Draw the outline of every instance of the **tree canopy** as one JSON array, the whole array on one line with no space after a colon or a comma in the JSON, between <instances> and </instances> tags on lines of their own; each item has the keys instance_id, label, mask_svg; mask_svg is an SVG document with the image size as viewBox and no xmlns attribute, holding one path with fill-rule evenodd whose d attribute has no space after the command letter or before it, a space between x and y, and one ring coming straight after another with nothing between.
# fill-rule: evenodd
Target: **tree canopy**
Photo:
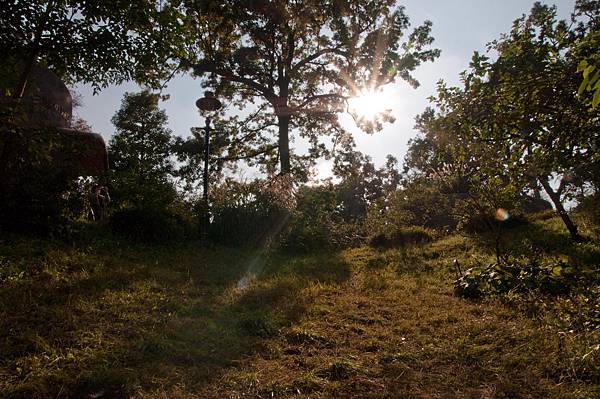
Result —
<instances>
[{"instance_id":1,"label":"tree canopy","mask_svg":"<svg viewBox=\"0 0 600 399\"><path fill-rule=\"evenodd\" d=\"M17 98L23 95L32 65L42 63L67 81L79 81L92 84L97 90L111 84L116 84L131 80L159 85L171 66L167 60L176 56L180 42L176 33L181 23L177 9L170 3L160 4L152 0L113 1L83 0L69 0L31 1L17 0L3 3L0 9L0 51L5 56L0 67L0 84L5 93Z\"/></svg>"},{"instance_id":2,"label":"tree canopy","mask_svg":"<svg viewBox=\"0 0 600 399\"><path fill-rule=\"evenodd\" d=\"M577 70L581 55L580 42L597 27L597 18L577 18L587 2L580 2L573 17L573 25L557 19L556 8L536 3L529 15L516 19L510 32L489 45L498 55L496 61L475 52L469 70L462 74L464 88L451 88L442 83L434 100L439 113L430 110L421 116L418 124L425 135L412 142L407 161L409 169L422 172L443 172L467 182L466 192L480 191L491 184L485 191L497 195L503 192L522 193L527 189L535 189L541 185L550 198L574 238L578 238L578 233L563 204L569 193L569 187L582 182L597 184L600 118L577 96L580 80Z\"/></svg>"},{"instance_id":3,"label":"tree canopy","mask_svg":"<svg viewBox=\"0 0 600 399\"><path fill-rule=\"evenodd\" d=\"M229 131L237 132L231 140L230 157L263 156L262 160L271 167L278 161L280 173L287 174L293 170L301 176L307 169L300 163L328 153L322 136L330 142L336 143L346 133L338 120L338 114L348 109L347 99L365 90L374 90L400 77L416 87L418 83L411 73L423 62L434 60L440 52L429 47L433 41L430 35L431 23L427 21L405 36L410 24L403 7L397 7L395 1L288 1L184 1L189 45L184 63L198 75L206 76L205 85L241 109L251 107L252 111L245 117L233 117ZM369 133L380 129L383 122L391 120L390 114L383 114L373 120L362 120L354 114L358 124ZM309 155L303 159L290 151L290 141L299 136L310 143Z\"/></svg>"},{"instance_id":4,"label":"tree canopy","mask_svg":"<svg viewBox=\"0 0 600 399\"><path fill-rule=\"evenodd\" d=\"M116 132L109 144L109 157L114 175L113 179L118 201L131 201L135 206L160 203L165 204L173 200L175 193L171 178L174 167L171 157L171 149L173 140L171 131L166 127L167 119L165 111L158 108L158 96L147 91L136 93L126 93L123 99L121 108L117 112L112 119Z\"/></svg>"}]
</instances>

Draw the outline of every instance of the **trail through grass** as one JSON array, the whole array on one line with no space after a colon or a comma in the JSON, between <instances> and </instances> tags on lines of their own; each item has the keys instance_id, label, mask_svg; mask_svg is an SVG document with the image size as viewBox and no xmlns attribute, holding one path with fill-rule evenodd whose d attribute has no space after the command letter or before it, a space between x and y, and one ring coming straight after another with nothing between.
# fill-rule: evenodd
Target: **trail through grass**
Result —
<instances>
[{"instance_id":1,"label":"trail through grass","mask_svg":"<svg viewBox=\"0 0 600 399\"><path fill-rule=\"evenodd\" d=\"M159 398L256 398L279 397L317 398L336 397L390 398L589 398L599 395L597 365L598 332L570 333L496 300L468 301L452 295L452 258L465 262L474 255L482 256L481 244L455 235L427 245L380 252L365 247L336 253L293 256L227 248L202 249L195 245L153 248L101 240L74 246L45 241L18 240L0 245L1 278L0 297L0 396L9 398L81 397L86 398L154 397ZM581 256L597 256L597 246L586 246Z\"/></svg>"}]
</instances>

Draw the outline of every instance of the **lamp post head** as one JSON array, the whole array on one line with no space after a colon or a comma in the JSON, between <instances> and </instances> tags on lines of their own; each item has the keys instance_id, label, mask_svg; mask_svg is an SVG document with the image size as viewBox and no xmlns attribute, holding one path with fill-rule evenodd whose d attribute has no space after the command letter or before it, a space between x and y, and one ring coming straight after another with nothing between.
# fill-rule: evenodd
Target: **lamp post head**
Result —
<instances>
[{"instance_id":1,"label":"lamp post head","mask_svg":"<svg viewBox=\"0 0 600 399\"><path fill-rule=\"evenodd\" d=\"M210 91L205 91L204 96L196 101L196 106L202 111L216 111L223 107L219 100L215 98L214 93Z\"/></svg>"}]
</instances>

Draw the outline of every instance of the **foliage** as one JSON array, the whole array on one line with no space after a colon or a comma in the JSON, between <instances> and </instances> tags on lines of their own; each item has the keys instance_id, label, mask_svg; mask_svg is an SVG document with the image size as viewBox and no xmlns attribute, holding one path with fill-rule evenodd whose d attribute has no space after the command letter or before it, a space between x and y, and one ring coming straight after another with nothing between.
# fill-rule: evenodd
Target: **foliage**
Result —
<instances>
[{"instance_id":1,"label":"foliage","mask_svg":"<svg viewBox=\"0 0 600 399\"><path fill-rule=\"evenodd\" d=\"M346 220L338 200L339 188L330 184L329 185L310 187L304 186L299 189L297 195L297 205L292 214L283 244L284 249L294 252L307 252L338 249L356 246L362 242L362 228L360 220Z\"/></svg>"},{"instance_id":2,"label":"foliage","mask_svg":"<svg viewBox=\"0 0 600 399\"><path fill-rule=\"evenodd\" d=\"M418 226L411 226L407 227L400 227L393 229L389 227L386 228L382 231L372 231L368 239L368 244L374 247L395 248L412 245L415 244L422 244L434 241L435 233L429 229Z\"/></svg>"},{"instance_id":3,"label":"foliage","mask_svg":"<svg viewBox=\"0 0 600 399\"><path fill-rule=\"evenodd\" d=\"M593 97L591 103L592 107L595 108L600 104L600 73L597 66L589 63L587 60L582 60L578 66L578 72L581 72L583 76L583 79L578 92L580 96L584 94L584 92L593 92Z\"/></svg>"},{"instance_id":4,"label":"foliage","mask_svg":"<svg viewBox=\"0 0 600 399\"><path fill-rule=\"evenodd\" d=\"M0 225L3 231L16 231L28 234L40 234L57 233L65 226L68 221L65 216L65 202L62 197L70 188L69 181L65 179L58 173L49 174L47 169L42 173L37 171L19 180L19 188L8 192L2 196L2 209L0 213Z\"/></svg>"},{"instance_id":5,"label":"foliage","mask_svg":"<svg viewBox=\"0 0 600 399\"><path fill-rule=\"evenodd\" d=\"M212 195L213 201L211 209L212 218L211 229L211 237L215 242L228 245L244 245L279 248L293 252L305 252L344 248L358 245L363 241L362 224L361 220L345 220L338 198L338 187L331 184L322 186L301 186L295 191L293 207L288 206L287 199L281 197L279 190L272 190L273 180L257 180L246 183L237 182L231 179L227 179L213 190Z\"/></svg>"},{"instance_id":6,"label":"foliage","mask_svg":"<svg viewBox=\"0 0 600 399\"><path fill-rule=\"evenodd\" d=\"M306 175L307 164L327 150L320 141L320 136L329 136L334 140L344 133L336 115L345 109L348 97L356 95L361 89L372 90L401 77L416 86L416 80L410 75L422 62L431 61L439 55L439 51L426 48L434 41L430 36L431 24L428 20L401 41L410 23L402 7L396 7L393 0L377 2L345 1L320 2L309 0L296 2L231 2L184 2L189 45L188 55L183 64L193 68L195 75L208 75L205 84L240 108L254 104L254 109L247 118L230 120L238 137L232 140L229 156L233 158L261 156L271 172L275 163L279 161L281 174L293 171L301 177ZM306 158L294 157L290 152L291 133L306 139L312 145ZM390 120L390 115L374 121L359 121L359 125L369 132L381 128L381 120Z\"/></svg>"},{"instance_id":7,"label":"foliage","mask_svg":"<svg viewBox=\"0 0 600 399\"><path fill-rule=\"evenodd\" d=\"M492 113L483 113L475 119L482 129L481 140L488 140L498 148L505 148L509 156L507 161L508 171L522 179L536 179L547 193L574 239L580 239L577 229L564 208L563 201L569 197L569 188L574 182L570 177L575 174L588 181L593 178L591 171L597 170L598 162L591 154L597 153L597 137L599 118L576 99L575 94L579 84L576 77L578 58L572 53L579 39L594 27L595 21L582 21L571 30L566 22L557 20L555 8L535 4L529 16L516 20L513 29L509 34L492 44L492 48L499 52L499 60L491 64L484 58L474 58L471 73L465 77L466 84L478 93L475 98L482 106L490 107ZM551 187L550 182L555 175L561 180L557 189Z\"/></svg>"},{"instance_id":8,"label":"foliage","mask_svg":"<svg viewBox=\"0 0 600 399\"><path fill-rule=\"evenodd\" d=\"M174 173L182 187L182 191L188 196L200 195L200 187L203 182L205 138L205 132L200 127L191 127L192 136L184 138L177 136L174 137L171 150L177 161L177 167ZM235 172L238 164L227 162L231 160L224 155L225 150L229 145L231 140L225 126L218 121L212 128L210 133L209 164L209 177L211 186L222 181L224 168L226 163L229 172Z\"/></svg>"},{"instance_id":9,"label":"foliage","mask_svg":"<svg viewBox=\"0 0 600 399\"><path fill-rule=\"evenodd\" d=\"M582 182L594 182L598 163L594 154L598 153L598 116L575 97L579 84L576 74L578 60L574 53L578 40L595 27L595 21L578 20L578 24L572 27L556 18L556 8L535 3L530 14L516 20L511 31L489 45L499 54L496 61L475 52L469 70L462 74L464 88L450 88L441 83L435 101L439 114L429 110L420 117L417 126L425 135L412 142L406 165L421 175L428 176L438 184L446 182L462 187L468 208L482 214L501 208L511 210L519 206L519 200L530 190L537 191L541 185L550 198L573 238L580 240L579 232L562 203L572 195L572 189Z\"/></svg>"},{"instance_id":10,"label":"foliage","mask_svg":"<svg viewBox=\"0 0 600 399\"><path fill-rule=\"evenodd\" d=\"M594 24L585 37L581 38L575 50L576 55L581 59L576 70L582 74L582 80L578 92L579 96L583 98L584 102L589 103L592 108L597 108L600 103L600 25L600 7L593 1L578 1L578 14L583 15L590 19ZM589 95L583 95L589 93Z\"/></svg>"},{"instance_id":11,"label":"foliage","mask_svg":"<svg viewBox=\"0 0 600 399\"><path fill-rule=\"evenodd\" d=\"M351 136L346 136L338 143L339 147L334 157L332 172L336 178L340 179L335 188L338 213L343 219L350 222L363 222L370 206L378 202L385 202L385 198L397 189L400 181L397 159L388 154L386 162L381 168L377 169L370 157L354 149L354 142Z\"/></svg>"},{"instance_id":12,"label":"foliage","mask_svg":"<svg viewBox=\"0 0 600 399\"><path fill-rule=\"evenodd\" d=\"M430 108L417 118L417 126L421 134L410 141L404 165L405 177L402 189L393 198L386 210L379 213L394 215L397 223L413 224L442 230L459 229L474 232L490 231L494 233L494 239L498 244L502 230L502 225L520 210L522 204L527 198L522 181L506 174L504 156L486 143L478 140L464 115L469 112L470 107L464 102L465 98L458 89L448 89L440 84L440 99L438 103L443 113L437 114Z\"/></svg>"},{"instance_id":13,"label":"foliage","mask_svg":"<svg viewBox=\"0 0 600 399\"><path fill-rule=\"evenodd\" d=\"M376 202L370 207L366 221L372 231L382 231L388 226L392 229L398 229L404 226L420 226L441 231L453 230L459 224L454 209L456 200L452 194L444 191L441 187L431 184L428 180L415 178L408 181L398 190L390 193L385 197L385 201Z\"/></svg>"},{"instance_id":14,"label":"foliage","mask_svg":"<svg viewBox=\"0 0 600 399\"><path fill-rule=\"evenodd\" d=\"M6 1L0 11L0 52L7 56L0 67L0 86L6 94L20 98L26 85L30 68L37 62L47 66L68 82L80 81L90 83L98 90L112 83L121 83L132 79L157 85L162 77L166 76L169 66L166 61L177 53L178 36L177 9L170 5L158 7L156 2L147 0L117 1L110 2L90 0L46 1Z\"/></svg>"},{"instance_id":15,"label":"foliage","mask_svg":"<svg viewBox=\"0 0 600 399\"><path fill-rule=\"evenodd\" d=\"M109 156L112 172L112 195L117 208L122 206L135 207L148 207L152 209L163 208L175 200L176 192L171 176L174 168L171 158L172 133L166 126L167 118L165 111L158 108L158 96L146 91L138 93L125 93L121 106L112 119L116 132L109 144Z\"/></svg>"},{"instance_id":16,"label":"foliage","mask_svg":"<svg viewBox=\"0 0 600 399\"><path fill-rule=\"evenodd\" d=\"M524 308L527 303L544 303L544 297L561 297L565 298L555 311L562 312L568 328L574 328L592 331L598 328L600 321L594 316L600 293L597 286L597 280L594 276L595 271L588 266L584 267L576 267L562 260L534 253L529 256L512 257L508 259L503 259L498 263L492 263L486 266L480 265L470 268L458 276L454 283L455 294L468 298L477 298L498 296L508 302ZM578 307L574 312L573 306Z\"/></svg>"},{"instance_id":17,"label":"foliage","mask_svg":"<svg viewBox=\"0 0 600 399\"><path fill-rule=\"evenodd\" d=\"M65 202L72 202L76 177L57 169L49 158L63 153L64 145L55 132L36 131L22 127L21 117L15 109L10 109L12 103L6 97L18 100L28 93L31 72L37 64L47 67L68 83L79 82L91 83L96 91L113 83L121 83L131 79L157 86L172 66L165 61L175 54L178 41L173 33L178 28L176 8L168 6L158 9L156 2L144 0L104 2L91 0L79 1L25 1L17 0L4 3L0 9L0 52L4 55L0 67L0 95L2 99L0 142L0 194L3 205L2 220L24 230L44 231L61 229L72 212ZM18 142L25 143L25 148L18 148Z\"/></svg>"},{"instance_id":18,"label":"foliage","mask_svg":"<svg viewBox=\"0 0 600 399\"><path fill-rule=\"evenodd\" d=\"M115 211L111 214L108 224L112 232L130 240L149 243L164 243L176 241L178 242L196 237L197 229L197 224L186 215L175 211L171 209L143 207L144 208L122 208Z\"/></svg>"},{"instance_id":19,"label":"foliage","mask_svg":"<svg viewBox=\"0 0 600 399\"><path fill-rule=\"evenodd\" d=\"M13 126L11 148L10 154L5 154L3 172L7 178L0 183L0 230L39 234L59 234L67 233L69 223L86 214L85 203L87 194L76 173L56 160L61 158L62 154L82 153L84 149L78 143L65 139L65 135L53 128L44 128L32 129Z\"/></svg>"},{"instance_id":20,"label":"foliage","mask_svg":"<svg viewBox=\"0 0 600 399\"><path fill-rule=\"evenodd\" d=\"M464 274L455 281L455 289L457 294L471 298L475 298L487 295L517 293L533 290L539 290L545 294L557 295L567 293L569 288L573 283L573 268L560 261L552 261L547 259L540 265L539 260L523 259L515 259L498 264L494 263L484 267L469 268Z\"/></svg>"},{"instance_id":21,"label":"foliage","mask_svg":"<svg viewBox=\"0 0 600 399\"><path fill-rule=\"evenodd\" d=\"M213 189L211 194L212 198L211 213L212 217L210 239L217 243L231 245L268 246L277 245L281 237L284 233L289 216L288 208L285 200L279 196L277 191L269 190L269 181L256 180L249 183L243 183L227 178L223 183ZM202 209L197 210L198 215L202 215Z\"/></svg>"}]
</instances>

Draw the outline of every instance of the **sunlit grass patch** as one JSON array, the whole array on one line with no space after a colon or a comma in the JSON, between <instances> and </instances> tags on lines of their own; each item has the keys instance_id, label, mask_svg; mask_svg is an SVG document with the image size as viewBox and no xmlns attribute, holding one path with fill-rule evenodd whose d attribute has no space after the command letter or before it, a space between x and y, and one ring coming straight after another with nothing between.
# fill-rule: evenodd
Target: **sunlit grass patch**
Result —
<instances>
[{"instance_id":1,"label":"sunlit grass patch","mask_svg":"<svg viewBox=\"0 0 600 399\"><path fill-rule=\"evenodd\" d=\"M157 248L105 242L83 248L52 242L29 242L45 248L27 251L24 241L15 247L0 246L4 277L23 267L29 272L17 278L5 279L0 287L0 336L6 345L0 347L0 390L9 397L87 397L101 393L106 397L208 398L235 397L411 397L509 397L588 398L597 393L598 365L597 333L564 330L561 322L584 304L557 298L553 305L558 311L548 312L548 301L508 303L491 297L472 301L453 296L454 258L467 268L471 262L494 259L481 242L455 234L427 244L384 250L357 248L339 252L291 256L283 253L223 248L203 249L195 245ZM554 254L592 267L597 244L590 242L578 247L554 247ZM543 220L517 229L506 244L525 249L522 243ZM242 288L238 282L249 273L253 275Z\"/></svg>"}]
</instances>

